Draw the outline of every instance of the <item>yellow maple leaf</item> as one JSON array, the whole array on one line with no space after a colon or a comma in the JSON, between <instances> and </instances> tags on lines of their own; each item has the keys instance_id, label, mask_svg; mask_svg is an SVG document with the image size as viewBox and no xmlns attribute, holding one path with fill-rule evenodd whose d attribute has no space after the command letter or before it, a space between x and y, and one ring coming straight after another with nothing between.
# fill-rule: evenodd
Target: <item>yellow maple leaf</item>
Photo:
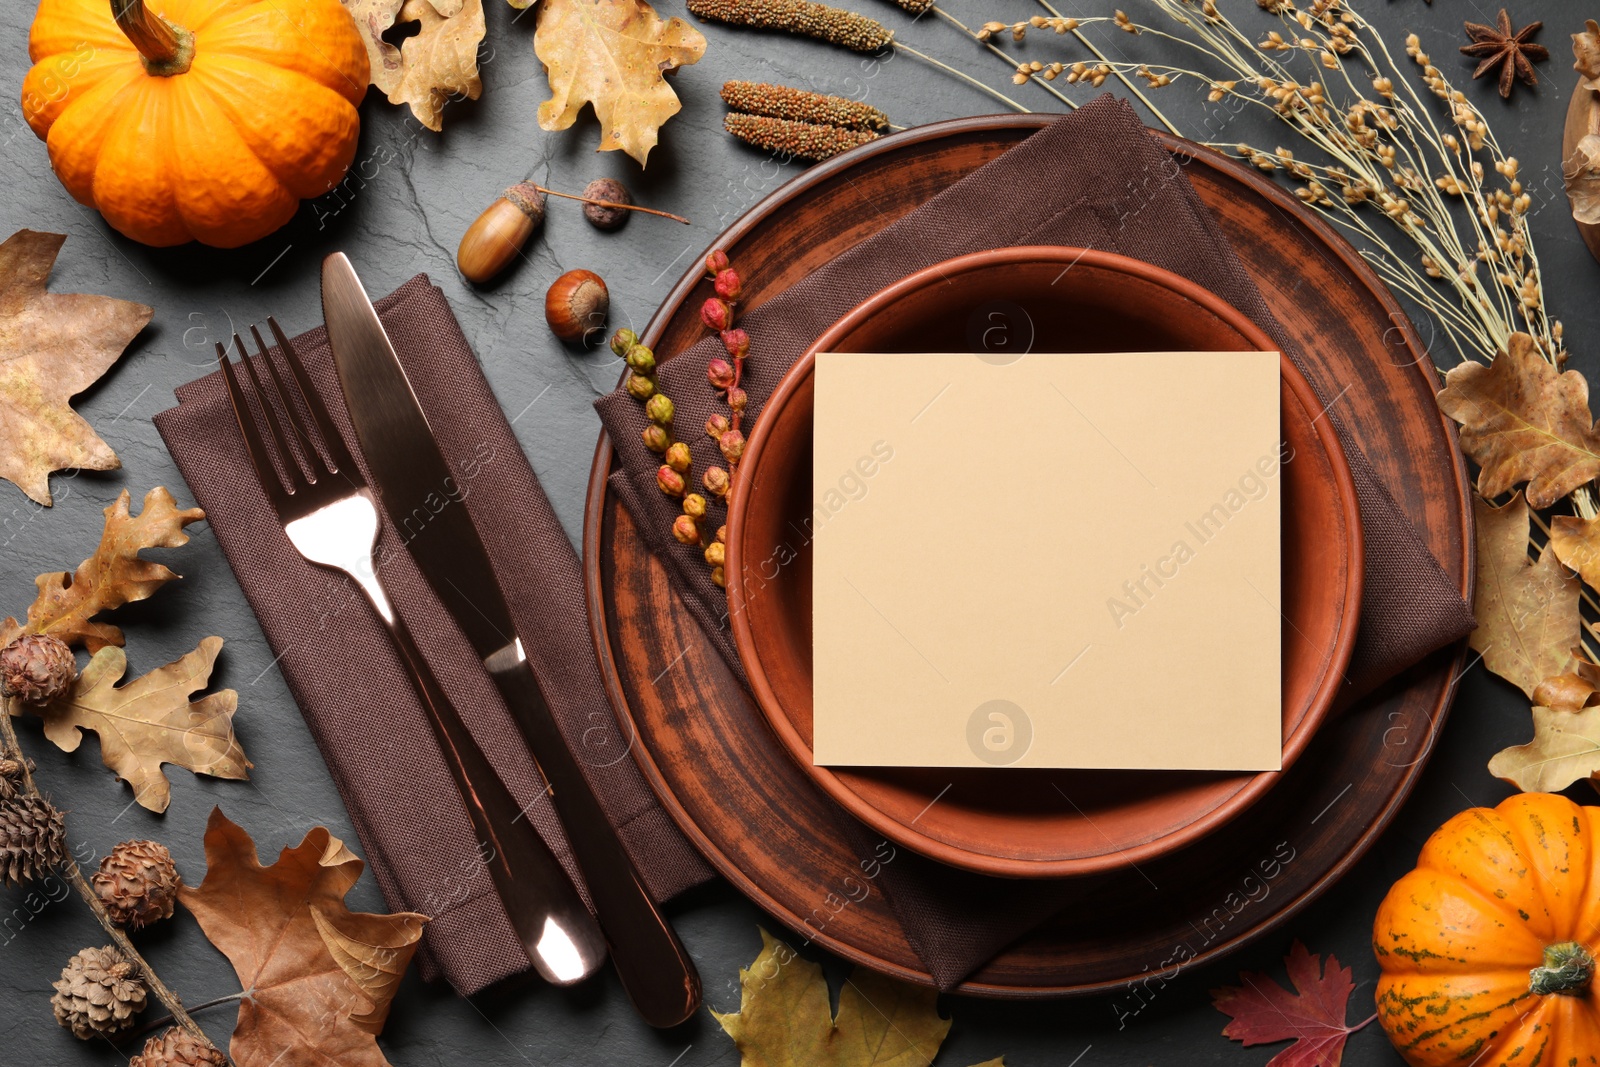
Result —
<instances>
[{"instance_id":1,"label":"yellow maple leaf","mask_svg":"<svg viewBox=\"0 0 1600 1067\"><path fill-rule=\"evenodd\" d=\"M705 54L706 38L676 16L663 21L643 0L543 0L535 34L535 53L546 66L552 97L539 106L538 122L547 132L570 128L585 104L592 104L601 125L600 151L621 149L643 166L663 124L682 107L664 75L696 62Z\"/></svg>"},{"instance_id":2,"label":"yellow maple leaf","mask_svg":"<svg viewBox=\"0 0 1600 1067\"><path fill-rule=\"evenodd\" d=\"M938 1015L936 991L892 979L858 968L840 990L838 1015L832 1013L827 983L818 965L803 958L762 929L763 948L753 963L740 971L741 999L738 1013L711 1013L740 1050L742 1067L926 1067L933 1062L952 1024ZM997 1058L977 1067L1002 1067L1004 1058Z\"/></svg>"},{"instance_id":3,"label":"yellow maple leaf","mask_svg":"<svg viewBox=\"0 0 1600 1067\"><path fill-rule=\"evenodd\" d=\"M1579 603L1580 583L1563 568L1552 546L1546 545L1536 562L1528 560L1529 514L1527 501L1519 493L1501 509L1476 498L1474 502L1479 549L1473 611L1480 624L1470 637L1470 646L1481 653L1486 668L1517 685L1530 697L1543 681L1576 671L1577 660L1572 650L1580 646L1582 631Z\"/></svg>"},{"instance_id":4,"label":"yellow maple leaf","mask_svg":"<svg viewBox=\"0 0 1600 1067\"><path fill-rule=\"evenodd\" d=\"M170 785L161 767L166 763L178 764L196 773L237 780L247 779L251 765L235 737L231 721L237 707L237 692L225 689L191 702L190 695L206 687L223 639L207 636L194 651L123 686L115 685L125 674L128 662L122 649L110 645L97 652L80 675L71 693L44 707L21 706L42 720L46 737L67 753L77 750L86 731L98 736L103 763L134 789L136 802L153 812L164 812L170 801Z\"/></svg>"},{"instance_id":5,"label":"yellow maple leaf","mask_svg":"<svg viewBox=\"0 0 1600 1067\"><path fill-rule=\"evenodd\" d=\"M47 478L52 471L68 468L108 470L121 466L114 452L67 402L102 377L154 314L148 306L101 296L47 293L45 285L66 236L23 229L0 244L0 477L13 482L35 501L47 507L53 502Z\"/></svg>"}]
</instances>

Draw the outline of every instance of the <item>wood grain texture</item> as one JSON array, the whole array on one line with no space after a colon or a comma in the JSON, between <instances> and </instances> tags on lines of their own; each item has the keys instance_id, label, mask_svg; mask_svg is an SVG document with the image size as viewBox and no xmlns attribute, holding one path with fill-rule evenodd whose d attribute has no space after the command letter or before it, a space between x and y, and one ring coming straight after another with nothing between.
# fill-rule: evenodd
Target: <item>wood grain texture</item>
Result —
<instances>
[{"instance_id":1,"label":"wood grain texture","mask_svg":"<svg viewBox=\"0 0 1600 1067\"><path fill-rule=\"evenodd\" d=\"M592 472L584 544L592 628L613 704L635 738L634 755L677 823L722 875L800 936L857 963L913 981L930 983L885 897L865 874L872 862L829 830L842 815L779 746L761 715L669 587L665 568L649 554L626 512L606 488L612 452L602 436ZM1198 846L1122 873L1074 880L1082 902L1000 954L959 988L964 993L1008 998L1124 990L1130 1012L1177 971L1250 941L1279 925L1335 882L1376 839L1409 793L1445 719L1465 655L1465 643L1440 651L1327 725L1271 796ZM1156 134L1174 151L1284 326L1305 349L1310 379L1341 413L1381 478L1464 596L1470 591L1473 565L1468 479L1451 430L1433 402L1436 378L1408 319L1351 247L1275 185L1236 163L1174 138ZM895 135L811 169L747 213L716 242L741 264L749 307L777 294L812 267L884 226L1052 119L1024 114L956 120ZM661 358L671 358L702 336L695 309L704 295L697 265L675 287L643 335Z\"/></svg>"}]
</instances>

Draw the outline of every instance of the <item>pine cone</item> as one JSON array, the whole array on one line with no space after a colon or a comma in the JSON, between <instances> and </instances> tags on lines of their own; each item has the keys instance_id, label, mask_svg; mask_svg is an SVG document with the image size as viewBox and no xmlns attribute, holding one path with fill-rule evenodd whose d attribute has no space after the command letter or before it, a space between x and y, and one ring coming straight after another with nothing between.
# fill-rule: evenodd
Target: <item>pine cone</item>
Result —
<instances>
[{"instance_id":1,"label":"pine cone","mask_svg":"<svg viewBox=\"0 0 1600 1067\"><path fill-rule=\"evenodd\" d=\"M66 857L64 816L43 798L19 795L11 779L0 778L6 785L0 792L0 886L11 886L38 879L62 863Z\"/></svg>"},{"instance_id":2,"label":"pine cone","mask_svg":"<svg viewBox=\"0 0 1600 1067\"><path fill-rule=\"evenodd\" d=\"M136 930L157 921L171 917L181 880L168 849L160 843L147 840L136 840L120 843L102 861L92 880L93 887L114 922Z\"/></svg>"},{"instance_id":3,"label":"pine cone","mask_svg":"<svg viewBox=\"0 0 1600 1067\"><path fill-rule=\"evenodd\" d=\"M58 638L37 634L23 634L0 651L0 693L31 705L48 704L70 689L78 674L76 660L70 648Z\"/></svg>"},{"instance_id":4,"label":"pine cone","mask_svg":"<svg viewBox=\"0 0 1600 1067\"><path fill-rule=\"evenodd\" d=\"M57 1021L81 1040L90 1040L97 1036L112 1036L130 1027L136 1014L146 1006L146 987L133 966L112 945L99 948L86 948L73 956L55 984L52 1004Z\"/></svg>"},{"instance_id":5,"label":"pine cone","mask_svg":"<svg viewBox=\"0 0 1600 1067\"><path fill-rule=\"evenodd\" d=\"M222 1053L210 1044L203 1045L180 1027L172 1027L148 1040L141 1053L130 1060L129 1067L222 1067L226 1062Z\"/></svg>"}]
</instances>

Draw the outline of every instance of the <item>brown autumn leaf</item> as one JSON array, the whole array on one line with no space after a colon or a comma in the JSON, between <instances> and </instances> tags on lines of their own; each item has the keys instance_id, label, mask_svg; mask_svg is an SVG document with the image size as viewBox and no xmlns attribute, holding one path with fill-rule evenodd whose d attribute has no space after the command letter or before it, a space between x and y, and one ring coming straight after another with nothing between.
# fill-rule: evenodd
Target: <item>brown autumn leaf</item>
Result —
<instances>
[{"instance_id":1,"label":"brown autumn leaf","mask_svg":"<svg viewBox=\"0 0 1600 1067\"><path fill-rule=\"evenodd\" d=\"M402 65L400 49L383 39L383 34L393 27L404 0L342 0L343 5L353 18L364 40L369 58L369 81L387 92L386 86L393 84L400 76Z\"/></svg>"},{"instance_id":2,"label":"brown autumn leaf","mask_svg":"<svg viewBox=\"0 0 1600 1067\"><path fill-rule=\"evenodd\" d=\"M1535 737L1529 743L1504 749L1490 760L1488 768L1491 773L1525 792L1557 792L1582 779L1600 775L1600 707L1565 709L1536 706L1532 710Z\"/></svg>"},{"instance_id":3,"label":"brown autumn leaf","mask_svg":"<svg viewBox=\"0 0 1600 1067\"><path fill-rule=\"evenodd\" d=\"M1584 32L1572 35L1573 50L1575 58L1574 69L1584 76L1579 80L1579 89L1600 90L1600 22L1589 18Z\"/></svg>"},{"instance_id":4,"label":"brown autumn leaf","mask_svg":"<svg viewBox=\"0 0 1600 1067\"><path fill-rule=\"evenodd\" d=\"M1600 590L1600 519L1587 520L1576 516L1554 516L1551 521L1549 542L1556 552L1558 559L1570 569L1577 572L1584 582Z\"/></svg>"},{"instance_id":5,"label":"brown autumn leaf","mask_svg":"<svg viewBox=\"0 0 1600 1067\"><path fill-rule=\"evenodd\" d=\"M50 634L72 645L83 644L92 654L109 645L121 646L125 640L118 626L94 621L97 614L149 597L167 582L180 576L165 566L139 557L142 549L180 547L188 542L184 527L205 517L201 508L179 509L173 496L161 486L147 492L140 515L130 514L130 495L126 489L106 510L102 538L94 553L71 573L54 572L37 576L38 596L29 609L25 627L10 617L0 623L0 648L22 632Z\"/></svg>"},{"instance_id":6,"label":"brown autumn leaf","mask_svg":"<svg viewBox=\"0 0 1600 1067\"><path fill-rule=\"evenodd\" d=\"M77 751L85 731L98 735L103 763L134 788L136 802L154 812L164 812L170 801L170 785L161 767L166 763L178 764L196 773L244 781L251 764L235 738L231 721L237 707L237 692L225 689L191 702L191 695L206 687L223 639L207 636L194 651L119 688L117 684L127 670L126 654L115 645L100 649L83 670L70 695L42 708L24 708L43 720L45 736L65 752Z\"/></svg>"},{"instance_id":7,"label":"brown autumn leaf","mask_svg":"<svg viewBox=\"0 0 1600 1067\"><path fill-rule=\"evenodd\" d=\"M475 100L481 95L482 85L477 59L478 48L485 35L483 0L404 0L395 22L420 24L419 32L403 41L395 55L381 52L371 66L373 82L393 104L409 104L416 119L436 133L442 129L442 110L447 101L460 95ZM385 4L378 3L374 13L380 20ZM364 7L374 7L368 0L352 0ZM369 54L374 49L369 35Z\"/></svg>"},{"instance_id":8,"label":"brown autumn leaf","mask_svg":"<svg viewBox=\"0 0 1600 1067\"><path fill-rule=\"evenodd\" d=\"M1506 349L1487 366L1468 360L1449 371L1437 401L1442 410L1461 425L1460 439L1463 449L1480 467L1478 493L1491 500L1522 482L1527 482L1526 497L1534 508L1546 509L1584 483L1600 475L1600 438L1589 410L1587 382L1577 371L1560 372L1541 355L1536 341L1526 333L1513 334Z\"/></svg>"},{"instance_id":9,"label":"brown autumn leaf","mask_svg":"<svg viewBox=\"0 0 1600 1067\"><path fill-rule=\"evenodd\" d=\"M1470 646L1481 653L1486 668L1515 684L1530 696L1545 679L1577 671L1577 659L1572 650L1580 645L1582 631L1579 604L1580 583L1561 566L1552 547L1547 545L1535 563L1528 559L1529 515L1526 499L1517 493L1507 505L1498 509L1479 498L1473 501L1477 525L1478 561L1473 610L1480 626L1470 635Z\"/></svg>"},{"instance_id":10,"label":"brown autumn leaf","mask_svg":"<svg viewBox=\"0 0 1600 1067\"><path fill-rule=\"evenodd\" d=\"M1600 666L1581 658L1575 649L1574 656L1576 663L1574 672L1549 677L1536 686L1531 696L1535 705L1564 710L1574 710L1588 706L1596 701L1596 694L1600 694Z\"/></svg>"},{"instance_id":11,"label":"brown autumn leaf","mask_svg":"<svg viewBox=\"0 0 1600 1067\"><path fill-rule=\"evenodd\" d=\"M22 229L0 244L0 476L16 484L28 497L47 507L53 502L47 478L52 471L68 468L111 470L121 466L114 452L69 405L69 400L101 378L153 316L151 307L97 295L47 293L46 283L66 236Z\"/></svg>"},{"instance_id":12,"label":"brown autumn leaf","mask_svg":"<svg viewBox=\"0 0 1600 1067\"><path fill-rule=\"evenodd\" d=\"M841 989L837 1015L831 1010L828 986L819 965L804 959L762 929L763 949L749 967L740 971L740 1007L738 1013L711 1013L741 1053L741 1067L925 1067L932 1063L952 1024L937 1013L937 992L857 968ZM997 1058L977 1067L1003 1067L1003 1058Z\"/></svg>"},{"instance_id":13,"label":"brown autumn leaf","mask_svg":"<svg viewBox=\"0 0 1600 1067\"><path fill-rule=\"evenodd\" d=\"M644 166L662 125L682 107L664 75L697 62L705 54L706 38L676 16L663 21L644 0L543 0L534 37L536 55L546 66L552 97L540 105L537 118L542 129L552 131L570 128L585 104L592 104L601 125L600 151L620 149Z\"/></svg>"},{"instance_id":14,"label":"brown autumn leaf","mask_svg":"<svg viewBox=\"0 0 1600 1067\"><path fill-rule=\"evenodd\" d=\"M375 1040L397 986L416 949L426 917L409 912L386 915L351 912L343 902L365 865L323 827L313 828L297 847L283 849L274 864L262 866L251 836L215 808L205 835L207 870L202 884L180 889L180 899L195 916L208 940L229 959L244 990L229 1052L237 1067L389 1067Z\"/></svg>"},{"instance_id":15,"label":"brown autumn leaf","mask_svg":"<svg viewBox=\"0 0 1600 1067\"><path fill-rule=\"evenodd\" d=\"M1587 134L1578 141L1569 157L1564 161L1562 170L1565 188L1569 196L1573 218L1580 223L1591 224L1600 223L1600 135Z\"/></svg>"}]
</instances>

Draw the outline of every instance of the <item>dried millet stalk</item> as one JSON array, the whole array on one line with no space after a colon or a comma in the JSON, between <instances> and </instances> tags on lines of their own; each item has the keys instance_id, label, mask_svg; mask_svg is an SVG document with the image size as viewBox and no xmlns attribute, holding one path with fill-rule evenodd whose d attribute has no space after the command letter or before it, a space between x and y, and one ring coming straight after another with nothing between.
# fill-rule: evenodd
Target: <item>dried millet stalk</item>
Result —
<instances>
[{"instance_id":1,"label":"dried millet stalk","mask_svg":"<svg viewBox=\"0 0 1600 1067\"><path fill-rule=\"evenodd\" d=\"M784 86L744 81L728 81L722 88L722 98L735 112L852 129L884 130L889 126L889 118L884 112L863 102Z\"/></svg>"},{"instance_id":2,"label":"dried millet stalk","mask_svg":"<svg viewBox=\"0 0 1600 1067\"><path fill-rule=\"evenodd\" d=\"M783 31L825 40L859 52L875 53L892 43L893 33L876 20L841 9L805 0L688 0L687 9L698 17L730 24Z\"/></svg>"},{"instance_id":3,"label":"dried millet stalk","mask_svg":"<svg viewBox=\"0 0 1600 1067\"><path fill-rule=\"evenodd\" d=\"M725 117L725 129L745 142L768 151L779 152L797 158L820 161L878 138L878 134L865 130L853 130L830 126L734 112Z\"/></svg>"}]
</instances>

